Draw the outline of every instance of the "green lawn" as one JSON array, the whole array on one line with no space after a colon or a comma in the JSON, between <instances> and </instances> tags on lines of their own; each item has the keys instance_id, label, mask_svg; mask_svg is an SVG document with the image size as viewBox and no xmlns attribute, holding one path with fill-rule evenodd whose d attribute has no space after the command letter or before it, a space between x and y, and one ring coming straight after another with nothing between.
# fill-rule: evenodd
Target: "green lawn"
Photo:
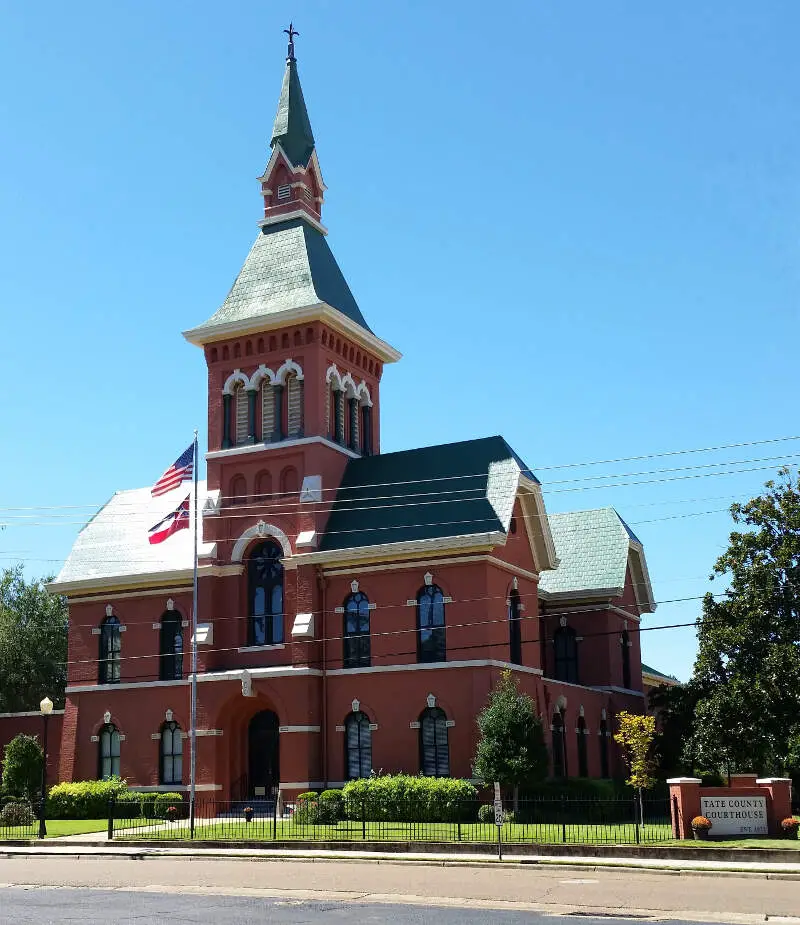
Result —
<instances>
[{"instance_id":1,"label":"green lawn","mask_svg":"<svg viewBox=\"0 0 800 925\"><path fill-rule=\"evenodd\" d=\"M56 838L64 836L106 832L108 825L107 819L92 819L88 820L46 820L47 838ZM0 841L37 838L38 834L38 821L34 821L30 826L11 828L4 828L0 830ZM132 820L125 823L128 828L137 827L144 824L153 824L148 820Z\"/></svg>"}]
</instances>

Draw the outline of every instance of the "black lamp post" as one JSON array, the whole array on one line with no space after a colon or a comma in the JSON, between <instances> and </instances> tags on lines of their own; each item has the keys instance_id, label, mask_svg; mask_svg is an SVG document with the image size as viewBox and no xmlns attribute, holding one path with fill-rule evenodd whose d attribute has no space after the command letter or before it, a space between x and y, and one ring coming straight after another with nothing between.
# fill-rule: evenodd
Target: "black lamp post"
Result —
<instances>
[{"instance_id":1,"label":"black lamp post","mask_svg":"<svg viewBox=\"0 0 800 925\"><path fill-rule=\"evenodd\" d=\"M40 703L40 710L43 717L43 760L41 780L41 789L39 813L39 830L38 837L43 840L47 835L46 827L46 816L45 807L46 797L47 775L48 743L47 745L48 725L48 720L53 708L53 702L46 696Z\"/></svg>"}]
</instances>

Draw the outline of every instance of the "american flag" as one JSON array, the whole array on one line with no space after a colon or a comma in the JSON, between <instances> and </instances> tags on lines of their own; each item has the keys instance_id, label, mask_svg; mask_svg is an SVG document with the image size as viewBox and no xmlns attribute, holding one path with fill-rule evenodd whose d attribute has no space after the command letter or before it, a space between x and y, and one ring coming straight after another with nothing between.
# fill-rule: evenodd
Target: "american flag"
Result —
<instances>
[{"instance_id":1,"label":"american flag","mask_svg":"<svg viewBox=\"0 0 800 925\"><path fill-rule=\"evenodd\" d=\"M154 485L150 493L154 497L162 495L174 489L184 481L191 480L193 476L194 458L194 444L191 444L187 449L164 473Z\"/></svg>"}]
</instances>

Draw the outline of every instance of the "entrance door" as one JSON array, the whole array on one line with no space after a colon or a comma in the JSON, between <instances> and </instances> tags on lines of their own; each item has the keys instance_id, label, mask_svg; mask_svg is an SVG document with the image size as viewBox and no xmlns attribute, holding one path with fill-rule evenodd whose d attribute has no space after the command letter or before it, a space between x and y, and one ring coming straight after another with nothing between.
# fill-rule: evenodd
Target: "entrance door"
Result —
<instances>
[{"instance_id":1,"label":"entrance door","mask_svg":"<svg viewBox=\"0 0 800 925\"><path fill-rule=\"evenodd\" d=\"M279 784L279 719L273 711L265 710L255 715L250 722L248 732L249 795L255 797L264 797L269 796L271 789Z\"/></svg>"}]
</instances>

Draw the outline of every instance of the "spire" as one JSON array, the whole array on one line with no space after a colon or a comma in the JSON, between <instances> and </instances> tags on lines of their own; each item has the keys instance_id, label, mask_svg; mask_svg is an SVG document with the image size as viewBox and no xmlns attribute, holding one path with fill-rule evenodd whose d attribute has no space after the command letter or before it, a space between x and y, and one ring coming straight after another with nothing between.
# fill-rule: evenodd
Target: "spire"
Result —
<instances>
[{"instance_id":1,"label":"spire","mask_svg":"<svg viewBox=\"0 0 800 925\"><path fill-rule=\"evenodd\" d=\"M285 71L270 144L274 148L278 143L294 166L307 166L314 148L314 139L300 83L295 55L294 37L298 35L291 22L289 29L285 31L289 36Z\"/></svg>"}]
</instances>

